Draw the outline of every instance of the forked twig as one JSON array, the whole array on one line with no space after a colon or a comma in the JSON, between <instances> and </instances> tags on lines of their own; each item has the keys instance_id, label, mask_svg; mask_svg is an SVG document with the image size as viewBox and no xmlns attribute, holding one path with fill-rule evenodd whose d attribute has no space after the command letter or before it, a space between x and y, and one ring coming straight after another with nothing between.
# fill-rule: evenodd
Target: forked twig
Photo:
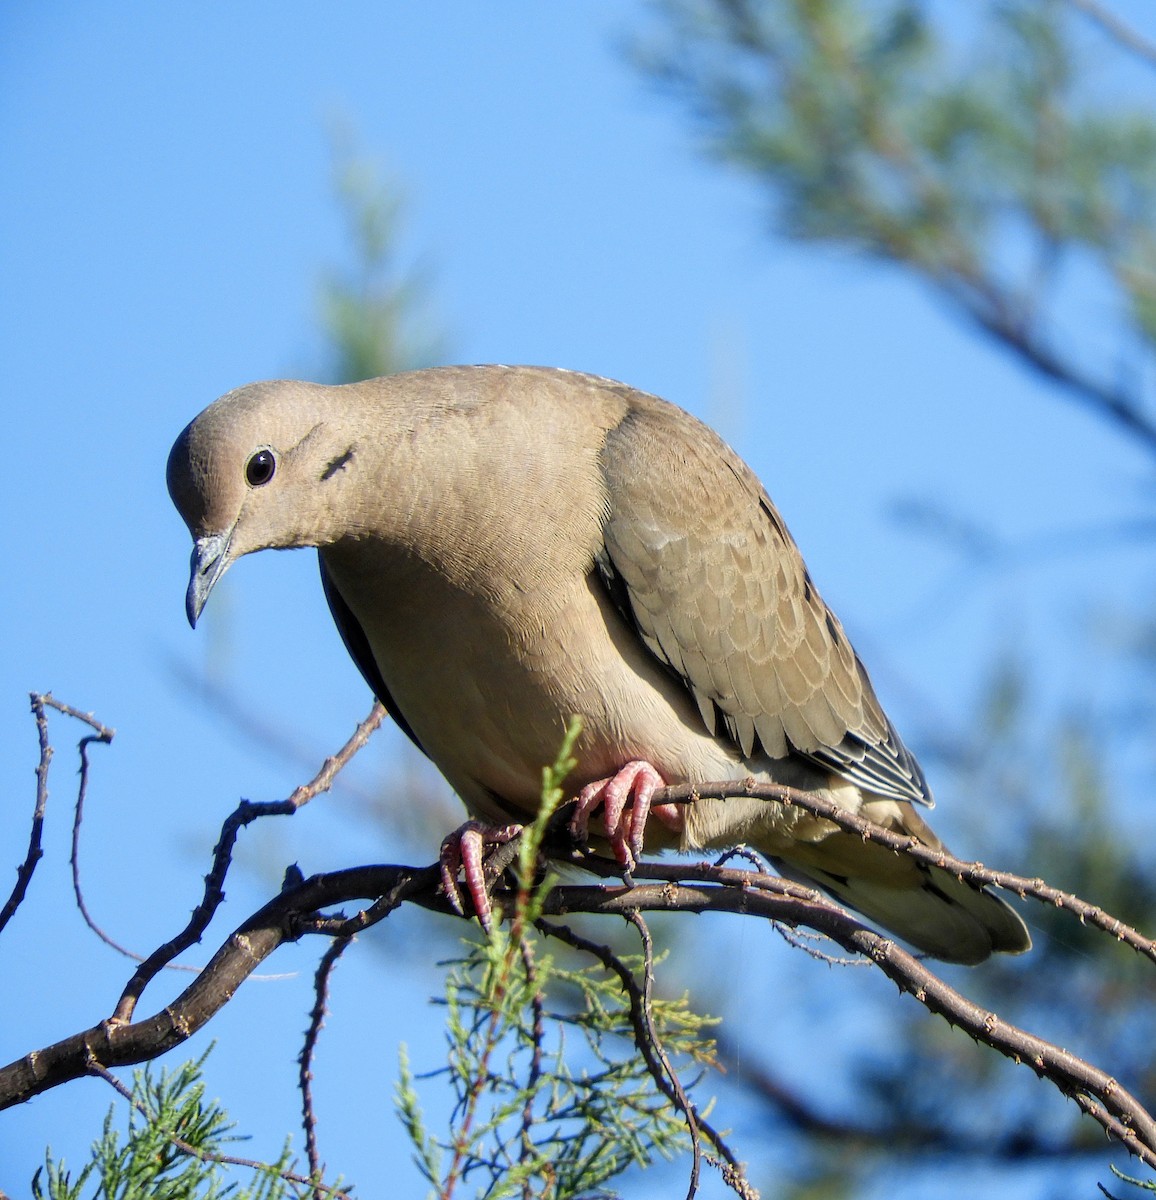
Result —
<instances>
[{"instance_id":1,"label":"forked twig","mask_svg":"<svg viewBox=\"0 0 1156 1200\"><path fill-rule=\"evenodd\" d=\"M124 989L111 1019L122 1022L130 1021L141 993L150 980L177 956L200 939L224 897L223 885L232 860L233 850L241 829L253 821L266 816L289 815L331 787L335 777L366 742L385 717L385 709L376 701L368 716L361 722L345 745L334 755L326 759L315 777L306 784L299 786L286 800L254 803L244 799L224 822L214 851L211 869L206 876L202 898L182 931L161 946L145 959Z\"/></svg>"},{"instance_id":2,"label":"forked twig","mask_svg":"<svg viewBox=\"0 0 1156 1200\"><path fill-rule=\"evenodd\" d=\"M688 1200L693 1197L697 1189L701 1152L700 1135L704 1135L727 1165L728 1184L742 1196L755 1194L746 1181L742 1166L719 1133L701 1116L685 1092L658 1040L651 1013L649 984L639 985L633 974L610 947L591 941L567 926L540 919L535 925L541 932L594 957L618 977L628 1000L636 1044L656 1085L687 1119L695 1157ZM647 931L643 941L645 960L653 968L652 946ZM638 908L623 909L623 915L640 920ZM583 910L566 906L559 911L566 912ZM636 925L641 933L647 927Z\"/></svg>"},{"instance_id":3,"label":"forked twig","mask_svg":"<svg viewBox=\"0 0 1156 1200\"><path fill-rule=\"evenodd\" d=\"M37 729L39 745L39 759L36 771L37 783L33 817L28 849L24 860L17 870L17 880L12 892L0 912L0 932L6 926L25 898L30 881L43 854L42 843L43 826L48 796L48 774L54 751L49 741L46 708L50 707L91 727L96 733L81 739L79 746L81 765L80 796L84 796L88 775L88 747L93 741L108 745L115 735L115 731L99 722L93 714L83 712L55 699L51 693L30 693L30 702Z\"/></svg>"}]
</instances>

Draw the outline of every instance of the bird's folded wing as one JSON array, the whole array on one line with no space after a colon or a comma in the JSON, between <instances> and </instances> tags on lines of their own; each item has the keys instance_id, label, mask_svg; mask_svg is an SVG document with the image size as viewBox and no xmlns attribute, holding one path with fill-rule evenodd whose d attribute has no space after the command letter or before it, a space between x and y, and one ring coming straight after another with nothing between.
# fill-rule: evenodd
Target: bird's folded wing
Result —
<instances>
[{"instance_id":1,"label":"bird's folded wing","mask_svg":"<svg viewBox=\"0 0 1156 1200\"><path fill-rule=\"evenodd\" d=\"M757 478L718 437L678 409L643 396L607 435L600 460L610 503L598 565L612 596L650 651L685 681L710 732L730 739L749 758L761 750L774 759L796 753L876 794L925 804L931 799L921 771L884 714L866 674L842 628L813 586L798 550Z\"/></svg>"}]
</instances>

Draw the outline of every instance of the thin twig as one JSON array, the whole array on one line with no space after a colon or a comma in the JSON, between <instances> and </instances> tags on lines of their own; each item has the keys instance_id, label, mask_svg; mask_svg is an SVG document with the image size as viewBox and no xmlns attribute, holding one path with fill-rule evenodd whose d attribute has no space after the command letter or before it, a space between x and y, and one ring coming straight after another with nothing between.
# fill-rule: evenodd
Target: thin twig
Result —
<instances>
[{"instance_id":1,"label":"thin twig","mask_svg":"<svg viewBox=\"0 0 1156 1200\"><path fill-rule=\"evenodd\" d=\"M545 1028L544 995L537 982L537 968L531 939L523 937L519 942L519 950L530 991L532 1052L525 1086L526 1098L521 1117L521 1161L525 1162L534 1156L535 1150L531 1132L535 1121L533 1099L537 1092L542 1071ZM523 1184L523 1200L533 1200L533 1180L529 1175Z\"/></svg>"},{"instance_id":2,"label":"thin twig","mask_svg":"<svg viewBox=\"0 0 1156 1200\"><path fill-rule=\"evenodd\" d=\"M646 997L632 973L609 947L589 940L567 926L539 919L535 924L540 931L596 958L619 978L629 1002L631 1021L635 1031L635 1042L656 1084L667 1098L686 1115L691 1103L679 1085L677 1089L672 1084L667 1065L656 1053L656 1044L651 1035L653 1027L645 1014ZM734 1189L742 1196L757 1198L757 1193L746 1182L742 1167L718 1132L700 1115L697 1119L697 1129L704 1134L731 1169L749 1190ZM570 892L569 888L555 890L547 899L548 908L554 907L550 902L561 892ZM580 911L568 906L562 906L560 912Z\"/></svg>"},{"instance_id":3,"label":"thin twig","mask_svg":"<svg viewBox=\"0 0 1156 1200\"><path fill-rule=\"evenodd\" d=\"M107 744L111 742L115 736L115 730L99 721L92 712L85 712L57 699L50 692L38 696L45 706L51 707L63 714L88 725L94 730L97 740Z\"/></svg>"},{"instance_id":4,"label":"thin twig","mask_svg":"<svg viewBox=\"0 0 1156 1200\"><path fill-rule=\"evenodd\" d=\"M654 971L653 941L648 926L640 913L635 912L628 915L627 920L638 932L643 949L642 991L640 1016L645 1027L647 1040L669 1081L678 1105L686 1120L691 1140L692 1164L687 1200L693 1200L698 1190L702 1157L701 1138L697 1108L686 1093L658 1035L653 1018L653 993Z\"/></svg>"},{"instance_id":5,"label":"thin twig","mask_svg":"<svg viewBox=\"0 0 1156 1200\"><path fill-rule=\"evenodd\" d=\"M79 745L80 765L79 778L72 825L70 860L71 877L76 905L85 923L102 941L122 955L138 962L142 961L142 956L130 950L111 937L93 918L88 908L81 884L79 861L80 836L88 787L89 773L88 747L91 742L107 742L107 738L96 735L81 739Z\"/></svg>"},{"instance_id":6,"label":"thin twig","mask_svg":"<svg viewBox=\"0 0 1156 1200\"><path fill-rule=\"evenodd\" d=\"M828 965L861 967L870 965L860 957L848 958L827 954L812 943L822 940L822 936L805 930L793 930L777 921L774 926L780 937L789 945ZM727 850L714 860L714 867L724 867L731 859L738 858L751 864L757 874L765 874L772 869L768 859L744 844Z\"/></svg>"},{"instance_id":7,"label":"thin twig","mask_svg":"<svg viewBox=\"0 0 1156 1200\"><path fill-rule=\"evenodd\" d=\"M1097 927L1156 963L1156 940L1149 938L1098 906L1048 884L1041 877L1032 879L1009 872L987 868L981 863L959 859L945 851L932 849L913 836L898 834L847 810L820 795L780 785L748 780L670 787L655 793L655 803L690 803L697 799L749 796L803 809L862 837L864 841L873 841L924 864L939 868L976 885L992 885L1072 912L1080 921Z\"/></svg>"},{"instance_id":8,"label":"thin twig","mask_svg":"<svg viewBox=\"0 0 1156 1200\"><path fill-rule=\"evenodd\" d=\"M821 936L807 930L798 929L794 930L780 922L775 922L774 927L779 936L790 946L829 966L842 967L870 967L870 963L858 956L850 958L831 954L820 949L816 943L827 940Z\"/></svg>"},{"instance_id":9,"label":"thin twig","mask_svg":"<svg viewBox=\"0 0 1156 1200\"><path fill-rule=\"evenodd\" d=\"M332 786L334 778L362 747L384 718L386 710L376 701L369 714L358 726L348 741L335 755L328 757L312 780L300 786L285 800L255 803L244 799L224 821L213 855L212 867L206 876L202 898L183 930L156 950L143 962L125 988L113 1014L112 1021L130 1022L139 997L151 979L177 956L200 939L224 897L224 882L231 864L233 850L241 829L253 821L267 816L289 815Z\"/></svg>"},{"instance_id":10,"label":"thin twig","mask_svg":"<svg viewBox=\"0 0 1156 1200\"><path fill-rule=\"evenodd\" d=\"M333 940L321 958L314 979L315 999L299 1059L299 1088L302 1098L302 1120L305 1137L307 1159L313 1184L314 1200L326 1200L330 1193L322 1186L325 1168L320 1159L316 1130L317 1123L312 1090L312 1068L317 1042L327 1012L329 981L338 960L354 939L351 934Z\"/></svg>"},{"instance_id":11,"label":"thin twig","mask_svg":"<svg viewBox=\"0 0 1156 1200\"><path fill-rule=\"evenodd\" d=\"M17 880L12 892L0 912L0 931L4 928L25 898L29 884L39 861L43 855L42 836L48 793L47 785L49 768L54 751L49 742L47 720L44 710L44 697L33 692L30 698L37 728L39 744L39 761L36 769L37 787L28 849L24 860L17 870Z\"/></svg>"},{"instance_id":12,"label":"thin twig","mask_svg":"<svg viewBox=\"0 0 1156 1200\"><path fill-rule=\"evenodd\" d=\"M756 872L765 874L771 869L771 865L765 857L745 845L741 845L726 850L714 860L714 866L723 867L733 859L738 858L750 864Z\"/></svg>"},{"instance_id":13,"label":"thin twig","mask_svg":"<svg viewBox=\"0 0 1156 1200\"><path fill-rule=\"evenodd\" d=\"M33 818L28 850L24 861L18 869L16 885L0 913L0 931L4 928L23 901L36 866L43 854L41 842L48 794L48 774L54 751L49 742L46 707L52 707L63 714L89 725L96 733L81 739L79 749L81 763L78 807L82 804L88 777L87 747L93 742L109 745L116 732L98 721L93 714L83 712L54 698L50 693L30 693L30 702L37 729L40 752L36 773L37 784Z\"/></svg>"}]
</instances>

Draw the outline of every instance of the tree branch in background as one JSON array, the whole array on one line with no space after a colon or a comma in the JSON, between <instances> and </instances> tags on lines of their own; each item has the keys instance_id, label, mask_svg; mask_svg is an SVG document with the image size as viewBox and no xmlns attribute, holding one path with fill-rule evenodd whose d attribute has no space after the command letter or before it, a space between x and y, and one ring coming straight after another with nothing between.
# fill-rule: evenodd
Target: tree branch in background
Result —
<instances>
[{"instance_id":1,"label":"tree branch in background","mask_svg":"<svg viewBox=\"0 0 1156 1200\"><path fill-rule=\"evenodd\" d=\"M837 0L659 0L660 31L636 52L642 69L684 102L697 119L712 152L751 175L768 198L776 226L789 238L849 246L906 269L1018 359L1156 455L1156 419L1141 382L1152 365L1156 333L1156 123L1149 106L1128 110L1113 94L1097 107L1090 99L1075 25L1082 10L1129 50L1147 57L1148 47L1091 0L1071 0L1072 7L1032 0L974 5L973 19L940 32L928 5ZM1104 315L1100 289L1107 292L1119 343L1105 352L1097 342ZM1098 297L1095 313L1080 314L1079 305L1090 291Z\"/></svg>"},{"instance_id":2,"label":"tree branch in background","mask_svg":"<svg viewBox=\"0 0 1156 1200\"><path fill-rule=\"evenodd\" d=\"M550 891L542 905L543 916L588 913L628 916L643 912L731 912L814 929L848 950L864 956L923 1006L1014 1061L1025 1064L1068 1096L1144 1163L1156 1168L1156 1123L1140 1101L1103 1070L974 1004L891 940L871 930L814 891L778 877L710 866L642 863L634 878L662 880L628 887L559 886ZM282 893L247 920L225 942L194 982L160 1013L132 1024L113 1018L0 1069L0 1108L16 1103L91 1072L95 1063L107 1068L151 1059L179 1044L203 1027L229 1000L246 977L279 946L306 933L319 909L356 900L373 900L378 921L408 901L447 915L453 911L438 890L438 865L426 867L364 867L312 877ZM497 903L516 901L516 892L499 890Z\"/></svg>"},{"instance_id":3,"label":"tree branch in background","mask_svg":"<svg viewBox=\"0 0 1156 1200\"><path fill-rule=\"evenodd\" d=\"M696 1190L700 1137L711 1143L729 1185L741 1195L754 1196L733 1154L699 1113L670 1066L651 1016L653 956L644 912L730 912L820 934L879 970L931 1012L1053 1084L1143 1163L1156 1168L1156 1122L1142 1103L1107 1072L973 1002L894 942L869 928L811 888L758 870L737 869L721 863L641 862L633 873L633 885L559 886L535 882L537 854L552 807L547 807L519 845L501 847L499 868L518 867L514 885L504 875L495 888L494 905L511 916L510 933L496 932L504 964L514 963L530 926L588 953L617 974L628 997L635 1042L653 1080L688 1121L695 1158L690 1194ZM317 998L301 1062L312 1187L318 1197L324 1193L308 1082L313 1051L324 1011L328 970L350 938L410 902L448 916L454 912L440 890L440 867L368 866L303 879L291 869L282 892L235 929L183 993L153 1016L133 1020L142 992L165 963L203 934L219 904L239 829L261 816L292 813L328 787L384 717L377 704L344 747L285 801L258 805L243 803L224 823L200 903L187 929L158 949L135 973L110 1017L51 1046L30 1053L0 1071L0 1107L8 1107L77 1078L153 1058L186 1041L226 1005L246 978L282 944L312 933L335 938L318 973ZM959 860L878 827L806 792L750 782L665 789L659 803L741 794L801 807L848 830L978 885L997 885L1069 912L1154 961L1154 942L1098 907L1043 882ZM619 957L548 919L579 913L621 916L636 926L643 940L642 979L622 970ZM574 852L573 861L589 871L615 879L622 868L610 860ZM567 748L547 779L546 795L558 806ZM537 967L526 966L527 994L539 994ZM325 911L355 900L363 905L351 916ZM569 809L562 805L551 828L564 830ZM38 773L38 795L45 785L43 773ZM41 763L51 759L42 742Z\"/></svg>"},{"instance_id":4,"label":"tree branch in background","mask_svg":"<svg viewBox=\"0 0 1156 1200\"><path fill-rule=\"evenodd\" d=\"M1109 37L1127 51L1147 61L1149 65L1156 66L1156 43L1144 37L1126 23L1098 0L1068 0L1068 3L1085 15Z\"/></svg>"},{"instance_id":5,"label":"tree branch in background","mask_svg":"<svg viewBox=\"0 0 1156 1200\"><path fill-rule=\"evenodd\" d=\"M934 1123L887 1121L872 1123L861 1119L842 1117L822 1109L764 1064L754 1062L723 1034L717 1038L717 1052L732 1081L764 1104L789 1130L810 1137L839 1152L884 1151L890 1153L980 1159L1005 1163L1054 1162L1059 1159L1102 1156L1103 1138L1094 1134L1079 1140L1043 1136L1026 1124L1002 1131L998 1137L970 1134L948 1122Z\"/></svg>"}]
</instances>

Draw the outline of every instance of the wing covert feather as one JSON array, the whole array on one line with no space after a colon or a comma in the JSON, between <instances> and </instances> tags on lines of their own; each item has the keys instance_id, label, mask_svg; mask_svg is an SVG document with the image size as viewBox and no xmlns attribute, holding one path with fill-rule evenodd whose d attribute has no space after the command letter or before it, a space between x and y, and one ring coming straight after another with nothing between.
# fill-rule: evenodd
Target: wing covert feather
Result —
<instances>
[{"instance_id":1,"label":"wing covert feather","mask_svg":"<svg viewBox=\"0 0 1156 1200\"><path fill-rule=\"evenodd\" d=\"M707 728L717 736L727 736L749 757L760 750L777 759L794 752L878 794L929 804L931 797L920 769L895 732L841 626L820 597L783 522L755 475L712 431L678 408L636 392L626 417L608 432L600 459L610 504L598 566L615 594L626 599L628 614L647 648L677 674L692 692Z\"/></svg>"}]
</instances>

